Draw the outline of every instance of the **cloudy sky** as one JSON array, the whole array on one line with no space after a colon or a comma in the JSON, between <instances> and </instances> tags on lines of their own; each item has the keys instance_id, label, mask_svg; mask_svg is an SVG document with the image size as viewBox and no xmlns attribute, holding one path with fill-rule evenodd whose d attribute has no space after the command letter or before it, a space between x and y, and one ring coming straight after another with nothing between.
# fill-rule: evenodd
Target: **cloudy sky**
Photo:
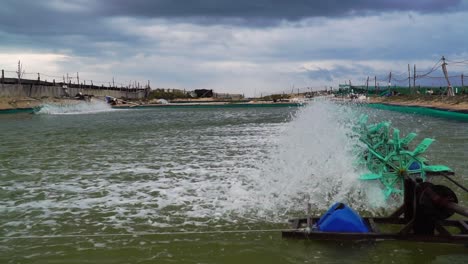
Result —
<instances>
[{"instance_id":1,"label":"cloudy sky","mask_svg":"<svg viewBox=\"0 0 468 264\"><path fill-rule=\"evenodd\" d=\"M368 76L376 76L383 84L392 70L394 83L407 84L407 64L417 65L417 73L422 75L433 67L443 55L449 60L449 74L460 76L462 72L468 73L468 30L468 0L291 0L287 1L271 0L90 0L2 0L0 7L0 65L2 69L14 71L20 58L29 76L37 78L36 72L41 72L41 79L58 79L65 74L80 74L80 79L107 82L114 77L116 82L127 84L131 81L150 82L153 87L192 89L207 88L222 92L243 93L249 96L286 91L296 88L334 86L349 80L354 84L363 84ZM417 81L438 85L437 79L426 78ZM439 69L429 76L439 76L443 73Z\"/></svg>"}]
</instances>

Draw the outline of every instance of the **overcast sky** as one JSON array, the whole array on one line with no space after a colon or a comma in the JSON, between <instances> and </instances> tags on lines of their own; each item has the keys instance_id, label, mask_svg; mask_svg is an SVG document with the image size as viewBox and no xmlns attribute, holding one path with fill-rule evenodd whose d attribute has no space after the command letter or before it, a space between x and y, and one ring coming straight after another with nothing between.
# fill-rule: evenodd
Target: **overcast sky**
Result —
<instances>
[{"instance_id":1,"label":"overcast sky","mask_svg":"<svg viewBox=\"0 0 468 264\"><path fill-rule=\"evenodd\" d=\"M150 82L152 87L191 89L208 88L220 92L243 93L248 96L287 91L293 88L336 86L349 80L356 84L363 84L368 76L377 76L383 83L391 70L396 81L406 77L408 64L416 64L420 74L431 69L443 54L451 61L468 60L468 0L291 0L287 1L269 0L131 0L43 0L39 1L19 0L2 0L0 7L0 68L7 70L15 70L18 60L22 61L27 73L42 72L41 79L57 79L67 73L75 75L79 72L81 80L110 81L115 76L115 81L127 84L131 81ZM468 63L448 64L449 75L468 73ZM442 75L440 69L431 75ZM435 82L429 79L426 83Z\"/></svg>"}]
</instances>

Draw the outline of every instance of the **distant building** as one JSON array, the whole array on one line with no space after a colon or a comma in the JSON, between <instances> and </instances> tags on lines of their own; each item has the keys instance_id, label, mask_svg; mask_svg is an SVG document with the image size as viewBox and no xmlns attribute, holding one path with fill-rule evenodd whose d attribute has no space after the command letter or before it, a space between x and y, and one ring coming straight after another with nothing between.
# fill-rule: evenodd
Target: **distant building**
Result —
<instances>
[{"instance_id":1,"label":"distant building","mask_svg":"<svg viewBox=\"0 0 468 264\"><path fill-rule=\"evenodd\" d=\"M197 98L209 98L213 97L213 90L203 89L197 89L193 91L196 95Z\"/></svg>"}]
</instances>

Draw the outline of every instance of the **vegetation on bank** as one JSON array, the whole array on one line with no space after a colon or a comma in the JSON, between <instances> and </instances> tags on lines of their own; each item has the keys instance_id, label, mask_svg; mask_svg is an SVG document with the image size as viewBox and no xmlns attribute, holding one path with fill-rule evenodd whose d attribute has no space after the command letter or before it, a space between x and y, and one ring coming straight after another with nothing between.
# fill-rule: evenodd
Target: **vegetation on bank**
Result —
<instances>
[{"instance_id":1,"label":"vegetation on bank","mask_svg":"<svg viewBox=\"0 0 468 264\"><path fill-rule=\"evenodd\" d=\"M264 96L260 98L261 100L270 101L279 101L283 99L289 99L292 97L288 94L271 94L273 95Z\"/></svg>"},{"instance_id":2,"label":"vegetation on bank","mask_svg":"<svg viewBox=\"0 0 468 264\"><path fill-rule=\"evenodd\" d=\"M150 92L147 99L149 100L158 99L162 99L169 100L187 98L191 98L190 93L186 92L182 90L177 90L159 89L155 89Z\"/></svg>"}]
</instances>

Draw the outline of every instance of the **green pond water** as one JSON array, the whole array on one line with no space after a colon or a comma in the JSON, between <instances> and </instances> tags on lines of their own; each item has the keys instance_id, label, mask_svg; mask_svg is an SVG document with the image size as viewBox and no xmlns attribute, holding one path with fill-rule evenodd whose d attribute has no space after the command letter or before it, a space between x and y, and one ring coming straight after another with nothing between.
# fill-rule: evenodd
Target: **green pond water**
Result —
<instances>
[{"instance_id":1,"label":"green pond water","mask_svg":"<svg viewBox=\"0 0 468 264\"><path fill-rule=\"evenodd\" d=\"M437 139L426 154L432 163L447 165L455 170L457 180L467 185L468 163L468 122L316 101L305 107L245 108L164 108L113 110L102 104L66 107L50 106L43 108L39 114L0 114L0 263L468 263L468 248L458 245L413 243L392 241L373 243L337 243L281 239L280 229L288 228L287 219L304 215L307 202L311 202L314 213L321 214L334 202L344 201L365 215L390 213L398 205L384 200L378 183L363 183L356 180L360 173L354 168L352 124L361 113L369 114L372 121L389 120L405 134L409 132L418 132L418 143L424 136ZM462 204L467 205L468 197L454 186Z\"/></svg>"}]
</instances>

